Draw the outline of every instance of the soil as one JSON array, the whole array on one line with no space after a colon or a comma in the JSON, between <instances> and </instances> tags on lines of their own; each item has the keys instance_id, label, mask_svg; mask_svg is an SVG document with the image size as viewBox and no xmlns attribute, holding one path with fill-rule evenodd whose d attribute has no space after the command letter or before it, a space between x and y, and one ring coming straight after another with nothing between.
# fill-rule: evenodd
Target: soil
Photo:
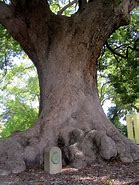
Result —
<instances>
[{"instance_id":1,"label":"soil","mask_svg":"<svg viewBox=\"0 0 139 185\"><path fill-rule=\"evenodd\" d=\"M78 170L78 169L68 167L64 168L63 168L61 173L55 175L51 175L46 172L42 171L44 170L40 168L33 169L29 169L24 172L17 174L13 174L6 176L0 176L0 185L139 185L139 162L134 163L130 164L125 164L117 162L109 162L111 163L98 164L90 165L90 166L83 169Z\"/></svg>"}]
</instances>

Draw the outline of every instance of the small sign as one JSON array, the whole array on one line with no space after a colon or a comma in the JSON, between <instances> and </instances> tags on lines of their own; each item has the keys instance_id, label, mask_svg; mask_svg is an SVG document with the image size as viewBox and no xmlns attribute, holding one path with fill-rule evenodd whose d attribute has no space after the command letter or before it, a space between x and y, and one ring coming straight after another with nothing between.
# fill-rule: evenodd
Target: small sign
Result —
<instances>
[{"instance_id":1,"label":"small sign","mask_svg":"<svg viewBox=\"0 0 139 185\"><path fill-rule=\"evenodd\" d=\"M126 118L127 125L128 137L130 139L137 144L139 144L139 113L132 113L134 114L127 115Z\"/></svg>"},{"instance_id":2,"label":"small sign","mask_svg":"<svg viewBox=\"0 0 139 185\"><path fill-rule=\"evenodd\" d=\"M52 147L48 152L47 149L48 148L44 149L44 171L46 171L51 174L56 174L61 172L62 170L62 154L60 148L56 147Z\"/></svg>"}]
</instances>

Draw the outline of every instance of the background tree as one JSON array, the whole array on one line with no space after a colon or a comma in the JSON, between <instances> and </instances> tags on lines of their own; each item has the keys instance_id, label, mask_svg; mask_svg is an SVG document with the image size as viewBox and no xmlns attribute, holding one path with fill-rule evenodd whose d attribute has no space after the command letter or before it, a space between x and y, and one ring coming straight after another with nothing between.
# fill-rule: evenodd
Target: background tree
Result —
<instances>
[{"instance_id":1,"label":"background tree","mask_svg":"<svg viewBox=\"0 0 139 185\"><path fill-rule=\"evenodd\" d=\"M37 120L38 114L38 108L39 96L38 81L34 67L28 62L28 64L26 60L27 65L23 63L19 64L14 64L7 72L1 83L0 102L1 106L3 109L0 116L1 120L1 125L2 123L4 127L1 133L1 136L4 137L10 136L12 132L17 131L22 131L27 129L31 127L33 123Z\"/></svg>"},{"instance_id":2,"label":"background tree","mask_svg":"<svg viewBox=\"0 0 139 185\"><path fill-rule=\"evenodd\" d=\"M138 37L138 22L139 18L138 13L138 8L132 12L130 25L122 27L115 32L111 36L104 47L102 51L102 56L100 57L99 68L98 82L100 87L99 92L100 99L103 105L105 100L109 99L110 101L116 105L109 109L108 117L113 119L111 121L119 125L120 123L120 118L125 119L125 115L130 112L134 111L137 109L135 105L137 100L139 96L138 91L139 93L138 76L138 57L136 57L136 52L134 49L134 45Z\"/></svg>"},{"instance_id":3,"label":"background tree","mask_svg":"<svg viewBox=\"0 0 139 185\"><path fill-rule=\"evenodd\" d=\"M20 44L34 64L37 70L39 80L40 92L40 116L37 122L31 129L24 133L16 133L10 139L0 141L0 161L2 169L7 169L15 173L23 170L28 166L42 163L43 159L43 153L44 147L49 148L57 144L62 150L63 154L63 160L71 165L78 167L82 167L95 161L108 160L118 157L121 161L128 162L139 159L139 150L137 146L119 133L106 117L100 104L98 96L97 85L97 61L100 55L102 48L111 34L120 27L129 23L129 12L139 4L138 0L128 1L130 0L112 1L96 0L83 3L79 1L80 6L79 10L70 17L58 15L55 15L50 9L50 4L44 0L17 1L8 2L0 1L0 22L8 31Z\"/></svg>"}]
</instances>

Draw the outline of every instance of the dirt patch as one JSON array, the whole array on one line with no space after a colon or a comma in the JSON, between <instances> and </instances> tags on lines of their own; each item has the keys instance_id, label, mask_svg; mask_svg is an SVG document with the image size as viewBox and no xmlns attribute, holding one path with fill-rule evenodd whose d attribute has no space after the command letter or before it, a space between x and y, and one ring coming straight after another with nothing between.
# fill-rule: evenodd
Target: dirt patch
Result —
<instances>
[{"instance_id":1,"label":"dirt patch","mask_svg":"<svg viewBox=\"0 0 139 185\"><path fill-rule=\"evenodd\" d=\"M125 164L117 162L110 162L112 163L99 164L95 164L83 169L79 170L72 168L68 167L64 168L60 174L52 175L49 174L43 171L43 169L30 169L18 174L14 174L6 176L0 177L0 185L139 185L139 163Z\"/></svg>"}]
</instances>

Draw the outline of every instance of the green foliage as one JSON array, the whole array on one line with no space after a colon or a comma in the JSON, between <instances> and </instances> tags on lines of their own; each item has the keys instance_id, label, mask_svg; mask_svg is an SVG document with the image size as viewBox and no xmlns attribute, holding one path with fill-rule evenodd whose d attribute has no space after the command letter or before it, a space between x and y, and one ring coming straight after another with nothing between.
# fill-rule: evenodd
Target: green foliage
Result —
<instances>
[{"instance_id":1,"label":"green foliage","mask_svg":"<svg viewBox=\"0 0 139 185\"><path fill-rule=\"evenodd\" d=\"M51 0L49 1L50 7L50 8L52 11L53 12L56 14L58 14L61 9L66 6L66 9L65 7L63 12L62 10L62 15L69 16L70 16L77 11L78 7L78 2L76 2L73 0L74 2L72 5L72 1L66 0L59 1L57 0Z\"/></svg>"},{"instance_id":2,"label":"green foliage","mask_svg":"<svg viewBox=\"0 0 139 185\"><path fill-rule=\"evenodd\" d=\"M113 106L109 108L108 113L107 115L110 120L119 130L120 131L126 136L127 136L127 126L123 124L122 125L119 119L119 118L123 118L121 117L125 116L125 110L122 110L121 107L115 106Z\"/></svg>"},{"instance_id":3,"label":"green foliage","mask_svg":"<svg viewBox=\"0 0 139 185\"><path fill-rule=\"evenodd\" d=\"M13 131L18 130L23 130L31 126L31 125L37 117L37 110L25 103L28 98L28 103L29 101L28 96L32 96L28 93L27 87L29 87L29 80L28 83L24 89L24 93L22 88L20 87L18 83L15 86L15 79L20 79L21 84L23 84L23 75L25 66L22 63L20 66L16 66L18 65L13 66L13 57L18 56L22 53L23 53L19 45L12 38L8 33L5 28L4 28L0 25L0 56L0 81L1 85L0 96L0 105L1 109L0 116L0 128L1 126L0 135L2 137L6 137L10 135ZM25 99L25 95L26 93L26 97ZM32 115L31 117L31 113L32 111Z\"/></svg>"},{"instance_id":4,"label":"green foliage","mask_svg":"<svg viewBox=\"0 0 139 185\"><path fill-rule=\"evenodd\" d=\"M22 63L19 65L15 64L11 69L9 69L6 75L1 84L0 103L1 106L3 110L0 115L1 123L4 127L1 133L0 132L1 137L8 137L12 132L17 131L22 131L27 129L30 128L37 119L38 115L38 108L39 90L38 81L35 69L30 63L28 64L22 64Z\"/></svg>"},{"instance_id":5,"label":"green foliage","mask_svg":"<svg viewBox=\"0 0 139 185\"><path fill-rule=\"evenodd\" d=\"M4 123L5 121L4 128L1 133L1 137L8 137L12 133L16 131L23 131L29 128L34 124L37 119L37 109L31 107L25 103L22 103L18 98L14 100L7 100L6 105L6 107L4 112L5 113L1 114L1 118L2 116Z\"/></svg>"},{"instance_id":6,"label":"green foliage","mask_svg":"<svg viewBox=\"0 0 139 185\"><path fill-rule=\"evenodd\" d=\"M16 43L8 33L5 28L2 28L4 27L0 25L0 39L1 37L0 42L0 69L7 69L7 65L8 66L12 64L12 60L11 58L20 54L21 53L21 49L19 45L19 44Z\"/></svg>"},{"instance_id":7,"label":"green foliage","mask_svg":"<svg viewBox=\"0 0 139 185\"><path fill-rule=\"evenodd\" d=\"M130 25L122 27L112 34L108 41L109 45L114 52L112 53L105 45L104 47L99 62L98 82L99 94L102 106L108 98L116 106L109 108L108 116L113 123L125 134L126 134L124 126L120 124L120 118L125 119L125 115L130 112L137 110L136 102L139 97L139 91L138 70L139 72L138 65L139 60L136 56L134 45L136 40L139 33L138 27L139 19L139 15L138 13L139 9L132 12ZM123 57L121 57L115 54L118 53Z\"/></svg>"},{"instance_id":8,"label":"green foliage","mask_svg":"<svg viewBox=\"0 0 139 185\"><path fill-rule=\"evenodd\" d=\"M56 0L52 0L54 1L50 1L50 8L54 13L58 12L61 8L61 7L58 1Z\"/></svg>"},{"instance_id":9,"label":"green foliage","mask_svg":"<svg viewBox=\"0 0 139 185\"><path fill-rule=\"evenodd\" d=\"M126 56L127 51L127 47L130 46L128 50L128 57L127 59L117 56L112 53L105 46L104 50L105 50L103 55L100 59L99 68L99 75L102 81L102 78L104 82L111 92L109 92L112 100L117 103L121 102L127 107L134 107L136 99L139 97L139 87L137 78L138 74L138 62L139 60L135 56L134 50L130 48L134 48L135 36L137 34L138 30L138 24L137 19L138 21L139 16L133 14L131 23L129 27L123 27L117 30L110 38L108 42L114 50L124 56ZM116 97L115 95L116 92Z\"/></svg>"}]
</instances>

